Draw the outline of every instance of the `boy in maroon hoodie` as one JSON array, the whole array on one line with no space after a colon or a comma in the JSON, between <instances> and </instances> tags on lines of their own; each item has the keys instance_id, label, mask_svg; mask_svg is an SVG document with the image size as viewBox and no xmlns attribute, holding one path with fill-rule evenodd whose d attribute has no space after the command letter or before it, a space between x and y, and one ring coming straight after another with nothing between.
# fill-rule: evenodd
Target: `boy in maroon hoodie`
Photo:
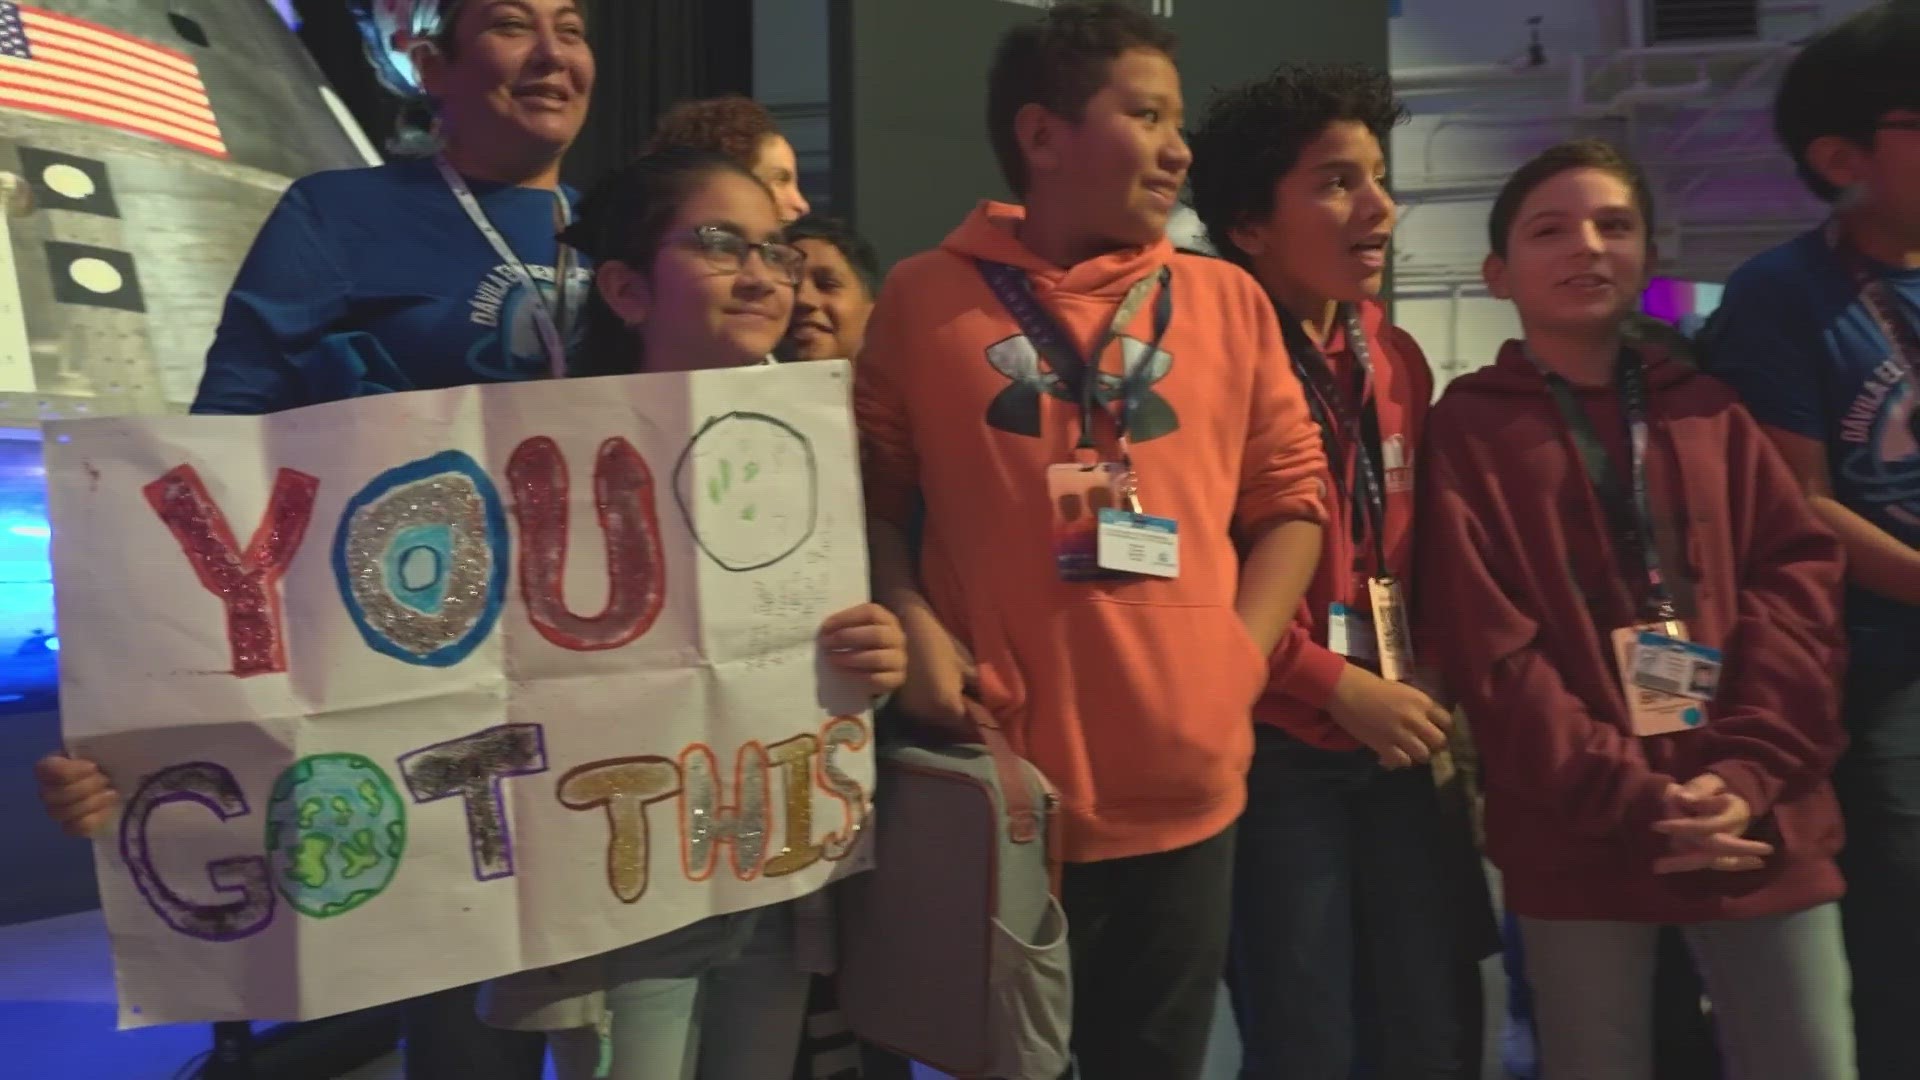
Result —
<instances>
[{"instance_id":1,"label":"boy in maroon hoodie","mask_svg":"<svg viewBox=\"0 0 1920 1080\"><path fill-rule=\"evenodd\" d=\"M1420 636L1473 719L1483 764L1489 853L1503 872L1508 906L1520 916L1546 1075L1570 1079L1650 1076L1654 947L1659 926L1679 925L1700 961L1730 1073L1746 1080L1852 1080L1855 1058L1836 900L1844 889L1834 862L1843 831L1827 776L1845 741L1838 719L1841 553L1769 441L1725 386L1651 347L1625 347L1620 328L1644 288L1651 257L1651 202L1641 173L1605 143L1556 146L1515 173L1494 204L1486 276L1491 292L1516 304L1527 338L1507 345L1493 366L1456 381L1431 414L1419 506Z\"/></svg>"},{"instance_id":2,"label":"boy in maroon hoodie","mask_svg":"<svg viewBox=\"0 0 1920 1080\"><path fill-rule=\"evenodd\" d=\"M1292 625L1273 655L1268 690L1255 709L1256 748L1237 851L1230 986L1244 1050L1241 1080L1348 1080L1356 1049L1355 984L1367 985L1364 1010L1389 1019L1372 1043L1381 1080L1478 1077L1480 987L1475 944L1492 939L1485 888L1463 817L1445 814L1427 762L1446 742L1451 715L1380 654L1374 582L1407 582L1412 569L1415 459L1434 383L1424 357L1411 336L1390 324L1378 299L1397 208L1385 187L1385 138L1405 114L1385 72L1357 65L1291 65L1220 93L1192 137L1194 205L1217 252L1251 272L1274 301L1289 355L1308 392L1333 472L1329 526L1318 569ZM1474 940L1465 932L1475 907L1482 932Z\"/></svg>"}]
</instances>

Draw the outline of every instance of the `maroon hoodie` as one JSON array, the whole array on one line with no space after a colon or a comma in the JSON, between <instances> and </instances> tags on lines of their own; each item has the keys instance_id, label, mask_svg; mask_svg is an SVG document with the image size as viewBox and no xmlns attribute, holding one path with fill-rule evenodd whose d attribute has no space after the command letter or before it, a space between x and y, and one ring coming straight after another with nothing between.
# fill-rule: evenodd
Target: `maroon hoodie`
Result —
<instances>
[{"instance_id":1,"label":"maroon hoodie","mask_svg":"<svg viewBox=\"0 0 1920 1080\"><path fill-rule=\"evenodd\" d=\"M1495 365L1455 381L1430 415L1418 503L1416 583L1421 642L1467 710L1483 762L1489 854L1502 871L1510 907L1535 918L1682 923L1784 914L1836 899L1844 887L1833 861L1843 832L1828 775L1846 740L1839 721L1841 548L1812 512L1785 464L1729 389L1681 361L1647 353L1651 427L1646 478L1664 565L1692 639L1724 651L1721 690L1702 728L1647 738L1634 737L1612 654L1610 631L1638 620L1648 590L1637 552L1622 552L1547 386L1518 343L1508 342ZM1707 771L1720 776L1754 811L1750 835L1776 847L1763 870L1655 875L1651 864L1670 847L1650 826L1665 816L1663 792ZM1627 445L1617 393L1605 387L1577 392L1624 477Z\"/></svg>"}]
</instances>

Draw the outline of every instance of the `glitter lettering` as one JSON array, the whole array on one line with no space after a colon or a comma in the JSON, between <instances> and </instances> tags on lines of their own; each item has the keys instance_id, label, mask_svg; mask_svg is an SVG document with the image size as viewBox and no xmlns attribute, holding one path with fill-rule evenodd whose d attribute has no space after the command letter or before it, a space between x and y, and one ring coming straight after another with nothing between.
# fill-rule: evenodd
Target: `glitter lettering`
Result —
<instances>
[{"instance_id":1,"label":"glitter lettering","mask_svg":"<svg viewBox=\"0 0 1920 1080\"><path fill-rule=\"evenodd\" d=\"M812 840L813 762L819 750L819 739L811 734L803 734L767 747L768 758L781 771L784 799L784 843L779 853L766 861L764 872L768 878L790 875L814 864L823 857L823 847Z\"/></svg>"},{"instance_id":2,"label":"glitter lettering","mask_svg":"<svg viewBox=\"0 0 1920 1080\"><path fill-rule=\"evenodd\" d=\"M646 893L649 877L650 834L646 808L680 792L680 773L673 761L656 755L605 760L584 765L568 772L558 784L557 797L564 806L577 811L605 807L609 830L607 876L614 895L624 903L635 903Z\"/></svg>"},{"instance_id":3,"label":"glitter lettering","mask_svg":"<svg viewBox=\"0 0 1920 1080\"><path fill-rule=\"evenodd\" d=\"M736 803L724 804L714 752L702 743L690 746L679 755L682 776L681 823L683 867L689 880L705 882L715 871L719 844L731 844L734 874L743 882L759 877L771 825L767 794L768 757L765 749L757 742L747 742L736 754Z\"/></svg>"},{"instance_id":4,"label":"glitter lettering","mask_svg":"<svg viewBox=\"0 0 1920 1080\"><path fill-rule=\"evenodd\" d=\"M504 603L509 569L509 538L504 509L494 484L471 457L458 451L446 451L384 472L355 494L343 511L334 542L333 567L344 604L366 643L378 652L410 664L444 667L463 661L492 632Z\"/></svg>"},{"instance_id":5,"label":"glitter lettering","mask_svg":"<svg viewBox=\"0 0 1920 1080\"><path fill-rule=\"evenodd\" d=\"M631 642L649 630L663 608L665 593L665 563L655 507L653 477L646 462L627 439L615 437L600 444L594 471L595 503L606 542L609 582L606 607L596 616L575 615L566 605L564 585L568 544L569 480L564 456L552 438L533 437L518 445L506 467L520 533L519 567L521 591L531 622L544 638L561 647L576 651L613 649Z\"/></svg>"},{"instance_id":6,"label":"glitter lettering","mask_svg":"<svg viewBox=\"0 0 1920 1080\"><path fill-rule=\"evenodd\" d=\"M167 767L147 777L128 802L120 825L119 852L143 898L168 926L182 934L209 941L232 941L253 935L268 927L274 913L276 893L270 884L267 860L259 855L222 858L207 864L208 878L215 892L235 895L224 903L202 904L176 893L154 868L148 833L150 819L157 809L174 802L192 802L208 809L223 822L248 815L251 811L231 771L209 762L193 762Z\"/></svg>"},{"instance_id":7,"label":"glitter lettering","mask_svg":"<svg viewBox=\"0 0 1920 1080\"><path fill-rule=\"evenodd\" d=\"M839 751L858 751L868 746L869 736L867 725L859 717L841 716L826 722L821 733L822 752L819 758L819 785L828 795L841 803L844 809L844 829L824 835L821 842L824 857L831 861L843 860L852 849L870 814L870 806L866 791L860 783L837 765Z\"/></svg>"},{"instance_id":8,"label":"glitter lettering","mask_svg":"<svg viewBox=\"0 0 1920 1080\"><path fill-rule=\"evenodd\" d=\"M540 774L548 769L544 732L540 724L508 724L487 729L464 737L415 750L398 758L398 767L416 804L457 796L463 799L475 878L482 882L514 875L511 831L505 811L501 782L506 778Z\"/></svg>"},{"instance_id":9,"label":"glitter lettering","mask_svg":"<svg viewBox=\"0 0 1920 1080\"><path fill-rule=\"evenodd\" d=\"M287 670L279 582L299 548L312 514L319 479L290 469L279 469L266 511L245 552L240 552L230 524L191 465L180 465L143 487L145 498L176 538L200 581L224 605L233 674L244 677Z\"/></svg>"}]
</instances>

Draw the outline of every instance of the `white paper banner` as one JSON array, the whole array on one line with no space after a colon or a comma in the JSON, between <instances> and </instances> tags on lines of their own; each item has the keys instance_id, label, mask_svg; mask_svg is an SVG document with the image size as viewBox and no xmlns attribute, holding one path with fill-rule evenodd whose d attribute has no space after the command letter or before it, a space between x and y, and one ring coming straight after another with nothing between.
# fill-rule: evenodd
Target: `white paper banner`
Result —
<instances>
[{"instance_id":1,"label":"white paper banner","mask_svg":"<svg viewBox=\"0 0 1920 1080\"><path fill-rule=\"evenodd\" d=\"M858 867L865 845L848 857L872 791L871 728L863 689L822 664L815 638L822 618L866 598L864 531L845 362L470 388L366 398L270 416L77 421L47 426L65 732L71 751L102 763L125 796L123 816L96 854L125 1024L320 1017L603 952L718 914L799 897Z\"/></svg>"}]
</instances>

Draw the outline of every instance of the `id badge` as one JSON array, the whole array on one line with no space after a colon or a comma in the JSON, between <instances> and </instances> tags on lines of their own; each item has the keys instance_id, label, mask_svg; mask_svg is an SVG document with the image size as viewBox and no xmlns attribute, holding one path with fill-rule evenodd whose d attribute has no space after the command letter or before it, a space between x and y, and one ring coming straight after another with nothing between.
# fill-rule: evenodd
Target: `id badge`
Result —
<instances>
[{"instance_id":1,"label":"id badge","mask_svg":"<svg viewBox=\"0 0 1920 1080\"><path fill-rule=\"evenodd\" d=\"M1121 464L1108 462L1089 467L1074 463L1049 465L1047 476L1052 515L1052 540L1054 560L1061 580L1068 582L1108 581L1125 579L1129 574L1103 569L1100 562L1100 521L1102 512L1125 507L1124 486L1128 472Z\"/></svg>"},{"instance_id":2,"label":"id badge","mask_svg":"<svg viewBox=\"0 0 1920 1080\"><path fill-rule=\"evenodd\" d=\"M1179 563L1178 526L1174 519L1150 516L1121 509L1102 509L1098 516L1097 561L1101 569L1127 575L1143 575L1170 579L1178 577Z\"/></svg>"},{"instance_id":3,"label":"id badge","mask_svg":"<svg viewBox=\"0 0 1920 1080\"><path fill-rule=\"evenodd\" d=\"M1671 621L1622 627L1613 631L1612 638L1633 732L1639 736L1654 736L1695 729L1706 722L1705 704L1716 691L1722 662L1719 651L1686 641L1684 624Z\"/></svg>"},{"instance_id":4,"label":"id badge","mask_svg":"<svg viewBox=\"0 0 1920 1080\"><path fill-rule=\"evenodd\" d=\"M1328 647L1330 651L1350 659L1370 663L1377 659L1377 643L1371 618L1343 604L1335 603L1329 606L1327 630Z\"/></svg>"},{"instance_id":5,"label":"id badge","mask_svg":"<svg viewBox=\"0 0 1920 1080\"><path fill-rule=\"evenodd\" d=\"M1390 682L1406 682L1416 669L1408 612L1399 580L1389 577L1369 578L1369 592L1372 606L1374 631L1377 639L1379 674Z\"/></svg>"}]
</instances>

